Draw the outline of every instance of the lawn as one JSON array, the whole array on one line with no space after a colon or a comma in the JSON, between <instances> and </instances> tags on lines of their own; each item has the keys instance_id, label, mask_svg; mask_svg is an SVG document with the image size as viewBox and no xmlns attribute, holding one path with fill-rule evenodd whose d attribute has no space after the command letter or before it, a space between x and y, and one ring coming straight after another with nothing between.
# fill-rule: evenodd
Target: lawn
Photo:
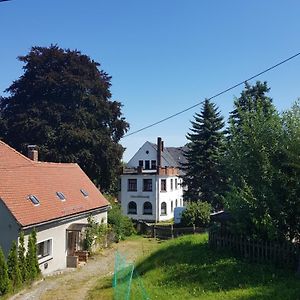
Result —
<instances>
[{"instance_id":1,"label":"lawn","mask_svg":"<svg viewBox=\"0 0 300 300\"><path fill-rule=\"evenodd\" d=\"M254 264L236 259L227 254L209 249L207 242L207 234L191 235L165 242L161 244L145 257L141 258L136 267L142 279L143 284L151 300L152 299L238 299L300 299L300 278L295 277L293 273L287 270L277 269L270 265ZM112 299L111 278L105 278L98 281L97 285L94 289L90 291L89 299ZM142 299L138 295L138 280L133 279L132 299Z\"/></svg>"}]
</instances>

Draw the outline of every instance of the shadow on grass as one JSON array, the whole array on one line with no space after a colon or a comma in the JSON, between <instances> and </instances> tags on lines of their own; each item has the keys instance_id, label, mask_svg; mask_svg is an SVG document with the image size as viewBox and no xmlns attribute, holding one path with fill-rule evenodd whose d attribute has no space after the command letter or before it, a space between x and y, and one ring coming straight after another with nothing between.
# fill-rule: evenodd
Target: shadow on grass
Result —
<instances>
[{"instance_id":1,"label":"shadow on grass","mask_svg":"<svg viewBox=\"0 0 300 300\"><path fill-rule=\"evenodd\" d=\"M161 286L172 286L175 288L196 288L200 291L215 293L213 292L249 289L255 294L252 296L241 296L236 299L300 299L300 279L295 277L294 274L288 271L277 269L270 265L255 264L239 260L234 258L228 253L216 251L209 248L206 235L195 235L176 239L166 243L162 247L140 263L137 267L138 272L146 278L150 276L152 271Z\"/></svg>"}]
</instances>

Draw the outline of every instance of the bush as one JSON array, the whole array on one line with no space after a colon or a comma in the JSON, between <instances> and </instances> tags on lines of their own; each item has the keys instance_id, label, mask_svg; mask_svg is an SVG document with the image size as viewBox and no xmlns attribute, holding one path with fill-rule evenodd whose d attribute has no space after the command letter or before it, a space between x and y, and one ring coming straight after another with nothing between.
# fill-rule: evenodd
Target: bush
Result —
<instances>
[{"instance_id":1,"label":"bush","mask_svg":"<svg viewBox=\"0 0 300 300\"><path fill-rule=\"evenodd\" d=\"M22 281L22 277L19 266L18 255L18 251L17 246L15 241L13 241L11 249L8 255L7 261L8 273L9 279L11 280L13 289L16 290L19 288L20 288Z\"/></svg>"},{"instance_id":2,"label":"bush","mask_svg":"<svg viewBox=\"0 0 300 300\"><path fill-rule=\"evenodd\" d=\"M189 202L186 208L182 214L181 220L181 224L184 226L192 226L194 225L198 227L202 227L208 225L210 221L211 204L210 206L210 204L206 202L202 202L198 201L198 202Z\"/></svg>"},{"instance_id":3,"label":"bush","mask_svg":"<svg viewBox=\"0 0 300 300\"><path fill-rule=\"evenodd\" d=\"M0 296L5 294L10 291L11 284L9 278L8 273L8 269L6 261L1 247L0 248Z\"/></svg>"},{"instance_id":4,"label":"bush","mask_svg":"<svg viewBox=\"0 0 300 300\"><path fill-rule=\"evenodd\" d=\"M121 240L125 238L127 236L129 236L135 233L135 228L134 228L132 220L126 216L122 215L121 209L120 205L116 203L112 203L112 207L110 211L109 209L108 216L108 222L112 227L112 228L116 234L117 238L117 240Z\"/></svg>"}]
</instances>

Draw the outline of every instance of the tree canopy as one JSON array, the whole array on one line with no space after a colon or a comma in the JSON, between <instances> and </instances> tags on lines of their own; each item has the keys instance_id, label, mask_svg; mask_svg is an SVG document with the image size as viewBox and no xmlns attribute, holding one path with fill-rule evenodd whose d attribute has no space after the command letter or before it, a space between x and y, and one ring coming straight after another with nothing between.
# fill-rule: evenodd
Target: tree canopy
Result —
<instances>
[{"instance_id":1,"label":"tree canopy","mask_svg":"<svg viewBox=\"0 0 300 300\"><path fill-rule=\"evenodd\" d=\"M110 83L111 77L100 68L100 64L76 50L62 49L55 45L48 47L33 47L27 55L18 57L20 61L24 63L24 74L11 85L6 91L10 96L0 98L0 138L21 152L26 153L28 144L34 144L38 145L41 160L57 162L77 162L94 182L100 186L102 190L108 191L115 190L118 172L121 165L121 159L124 149L118 142L130 127L122 115L120 102L111 100Z\"/></svg>"},{"instance_id":2,"label":"tree canopy","mask_svg":"<svg viewBox=\"0 0 300 300\"><path fill-rule=\"evenodd\" d=\"M183 182L188 188L184 195L186 200L197 201L205 201L211 204L214 210L222 208L221 197L224 179L222 175L222 170L221 161L224 142L224 134L222 130L224 126L223 118L218 111L218 108L208 100L205 100L200 114L196 113L190 131L187 135L189 142L187 145L188 149L185 154L187 161L183 166L185 173L183 177Z\"/></svg>"}]
</instances>

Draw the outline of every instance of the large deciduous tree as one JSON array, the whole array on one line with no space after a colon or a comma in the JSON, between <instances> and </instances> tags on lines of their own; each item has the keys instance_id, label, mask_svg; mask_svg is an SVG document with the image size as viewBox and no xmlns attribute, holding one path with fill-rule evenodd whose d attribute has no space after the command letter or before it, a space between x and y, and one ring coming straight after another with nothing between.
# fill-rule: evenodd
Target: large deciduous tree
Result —
<instances>
[{"instance_id":1,"label":"large deciduous tree","mask_svg":"<svg viewBox=\"0 0 300 300\"><path fill-rule=\"evenodd\" d=\"M117 173L120 166L120 162L124 149L118 142L127 130L129 125L122 116L120 102L111 100L110 84L111 76L99 69L100 64L78 51L64 50L55 45L48 47L33 47L27 55L18 57L20 61L24 63L24 74L5 91L10 95L1 98L0 107L0 138L25 154L27 144L38 144L41 160L59 162L77 162L95 183L101 186L103 190L113 190L116 186Z\"/></svg>"},{"instance_id":2,"label":"large deciduous tree","mask_svg":"<svg viewBox=\"0 0 300 300\"><path fill-rule=\"evenodd\" d=\"M187 135L189 142L187 145L188 149L185 153L187 161L183 166L185 173L183 177L183 182L188 188L184 196L186 200L197 201L205 201L211 204L214 210L219 210L222 206L221 196L224 189L224 180L221 161L222 155L224 148L224 134L222 130L224 126L223 118L220 114L216 106L208 100L205 100L200 114L196 113L190 131Z\"/></svg>"}]
</instances>

